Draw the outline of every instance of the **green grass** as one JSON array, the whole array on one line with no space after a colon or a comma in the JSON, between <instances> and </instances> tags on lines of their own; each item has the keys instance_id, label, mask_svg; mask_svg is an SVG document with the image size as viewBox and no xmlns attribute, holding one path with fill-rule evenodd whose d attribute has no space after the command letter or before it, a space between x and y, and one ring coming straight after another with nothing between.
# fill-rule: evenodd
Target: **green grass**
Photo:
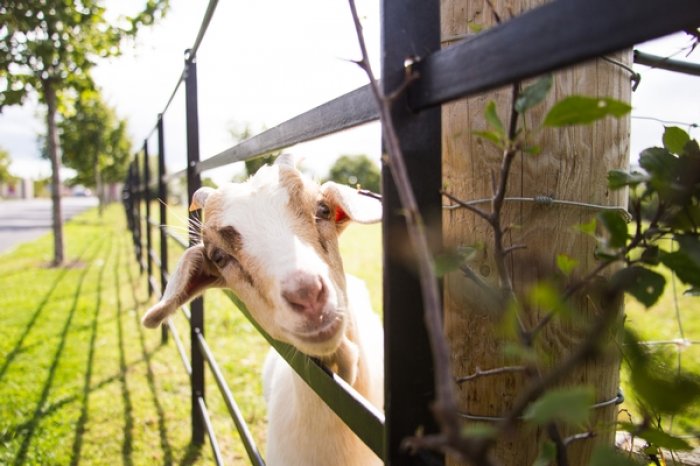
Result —
<instances>
[{"instance_id":1,"label":"green grass","mask_svg":"<svg viewBox=\"0 0 700 466\"><path fill-rule=\"evenodd\" d=\"M46 267L52 256L52 241L49 235L0 257L0 449L0 464L74 465L213 464L209 445L199 449L190 446L190 408L188 379L173 343L160 345L160 332L143 329L138 321L149 305L145 276L140 276L120 205L108 207L102 220L94 210L79 216L65 226L67 267L58 269ZM268 346L220 291L206 293L206 337L260 448L264 451L265 411L259 374ZM377 310L381 304L380 226L353 226L343 235L341 247L345 251L347 271L367 280ZM214 381L207 370L207 402L226 464L248 464L245 453ZM186 319L180 314L173 319L188 349L189 343ZM171 243L171 270L182 249ZM154 230L155 248L158 236Z\"/></svg>"},{"instance_id":2,"label":"green grass","mask_svg":"<svg viewBox=\"0 0 700 466\"><path fill-rule=\"evenodd\" d=\"M635 331L643 341L664 341L680 339L682 335L688 340L700 341L700 298L682 294L686 287L663 268L658 269L667 278L667 284L664 293L658 302L651 308L647 309L633 299L627 299L625 308L627 325ZM674 370L680 365L682 370L700 376L700 345L696 344L688 346L664 345L649 347L650 351L663 351L670 355ZM676 435L692 436L697 437L700 433L700 404L694 404L672 419L668 417L662 419L662 425ZM622 378L622 386L628 401L622 406L636 415L634 394L629 385L627 372L623 369ZM626 414L620 420L627 421Z\"/></svg>"},{"instance_id":3,"label":"green grass","mask_svg":"<svg viewBox=\"0 0 700 466\"><path fill-rule=\"evenodd\" d=\"M0 257L0 354L0 464L70 465L75 464L211 464L211 458L207 449L198 450L190 447L187 377L175 355L172 345L161 347L158 332L145 331L138 322L146 306L146 293L134 262L130 240L126 232L121 207L113 206L99 219L93 210L66 224L65 230L68 267L57 269L47 268L52 252L50 235Z\"/></svg>"}]
</instances>

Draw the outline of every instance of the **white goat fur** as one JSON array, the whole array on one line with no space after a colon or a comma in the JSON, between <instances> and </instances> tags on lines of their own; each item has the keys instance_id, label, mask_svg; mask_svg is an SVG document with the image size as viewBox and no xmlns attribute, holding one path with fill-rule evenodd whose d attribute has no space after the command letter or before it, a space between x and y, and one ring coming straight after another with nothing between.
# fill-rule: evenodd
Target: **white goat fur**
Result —
<instances>
[{"instance_id":1,"label":"white goat fur","mask_svg":"<svg viewBox=\"0 0 700 466\"><path fill-rule=\"evenodd\" d=\"M148 327L156 327L183 303L211 286L231 288L244 303L258 323L274 338L291 344L304 353L320 359L378 408L383 408L383 334L379 320L372 312L368 294L363 282L344 274L336 239L350 220L368 224L381 219L381 203L348 187L329 182L319 186L301 175L285 155L273 166L266 166L245 183L225 185L216 190L203 188L195 193L192 208L204 208L202 243L187 250L179 262L160 302L148 310L142 321ZM340 420L275 351L270 350L263 371L264 394L268 405L267 463L271 466L355 465L360 466L381 464L381 460Z\"/></svg>"}]
</instances>

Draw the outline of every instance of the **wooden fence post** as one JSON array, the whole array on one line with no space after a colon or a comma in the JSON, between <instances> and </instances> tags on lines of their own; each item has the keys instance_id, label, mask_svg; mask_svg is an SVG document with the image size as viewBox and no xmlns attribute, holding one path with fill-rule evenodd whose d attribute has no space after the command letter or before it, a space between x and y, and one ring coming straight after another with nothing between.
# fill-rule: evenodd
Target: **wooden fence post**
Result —
<instances>
[{"instance_id":1,"label":"wooden fence post","mask_svg":"<svg viewBox=\"0 0 700 466\"><path fill-rule=\"evenodd\" d=\"M579 201L596 205L626 206L626 194L608 191L606 177L608 169L628 167L629 118L603 120L593 125L543 131L538 142L543 152L538 156L518 156L513 166L507 195L517 197L551 196L556 199ZM572 207L544 206L506 201L503 224L517 226L508 232L509 245L526 245L528 249L515 251L508 260L517 293L521 295L534 281L554 271L556 254L562 253L577 260L581 271L591 270L595 262L592 240L575 231L574 226L588 221L596 212ZM463 200L490 198L492 194L492 174L499 175L502 152L472 132L488 128L483 115L487 102L494 101L502 122L508 122L511 105L511 87L502 90L458 101L443 107L443 184L450 193ZM485 370L502 367L508 364L492 312L485 308L478 285L459 272L453 272L445 280L445 323L452 350L452 362L455 378L472 374L478 369ZM547 108L566 95L575 94L630 100L630 75L623 69L601 59L556 73L552 91L544 104L531 110L526 119L526 127L531 128L540 124ZM486 1L480 0L441 0L443 46L478 29L492 27L495 21L490 2L503 20L544 2L537 0ZM460 409L466 414L497 417L504 415L526 383L522 373L503 373L463 383L460 389ZM447 248L484 243L484 251L471 266L486 283L497 284L497 273L492 253L493 234L484 221L464 209L445 211L443 218L444 237ZM564 384L584 383L595 387L597 401L607 401L616 396L619 382L619 356L610 356L606 359L592 361L575 370ZM533 464L545 434L539 428L516 430L494 448L494 454L505 466ZM538 349L556 361L581 340L584 327L580 323L553 321L538 338ZM599 428L596 439L578 442L570 448L570 465L586 465L594 442L611 443L613 431ZM609 426L615 418L615 405L596 410L594 420ZM596 313L591 304L582 300L572 303L585 317ZM525 327L531 328L541 316L524 315ZM614 59L630 65L630 53L620 53Z\"/></svg>"}]
</instances>

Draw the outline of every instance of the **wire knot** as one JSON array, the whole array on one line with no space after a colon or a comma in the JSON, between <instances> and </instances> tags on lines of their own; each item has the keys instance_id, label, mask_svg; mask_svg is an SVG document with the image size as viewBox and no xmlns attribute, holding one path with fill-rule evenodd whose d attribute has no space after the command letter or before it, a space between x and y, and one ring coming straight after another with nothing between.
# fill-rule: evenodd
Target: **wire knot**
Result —
<instances>
[{"instance_id":1,"label":"wire knot","mask_svg":"<svg viewBox=\"0 0 700 466\"><path fill-rule=\"evenodd\" d=\"M553 197L544 195L537 195L539 196L534 196L534 202L539 205L546 206L551 206L554 202L554 201Z\"/></svg>"}]
</instances>

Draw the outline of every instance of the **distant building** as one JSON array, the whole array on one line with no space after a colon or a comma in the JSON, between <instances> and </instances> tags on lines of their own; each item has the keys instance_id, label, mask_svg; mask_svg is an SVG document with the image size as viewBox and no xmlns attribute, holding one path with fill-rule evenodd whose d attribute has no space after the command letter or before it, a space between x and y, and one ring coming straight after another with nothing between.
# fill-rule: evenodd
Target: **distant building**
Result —
<instances>
[{"instance_id":1,"label":"distant building","mask_svg":"<svg viewBox=\"0 0 700 466\"><path fill-rule=\"evenodd\" d=\"M34 198L34 181L28 178L16 178L6 183L0 183L0 197L10 199L30 199Z\"/></svg>"}]
</instances>

